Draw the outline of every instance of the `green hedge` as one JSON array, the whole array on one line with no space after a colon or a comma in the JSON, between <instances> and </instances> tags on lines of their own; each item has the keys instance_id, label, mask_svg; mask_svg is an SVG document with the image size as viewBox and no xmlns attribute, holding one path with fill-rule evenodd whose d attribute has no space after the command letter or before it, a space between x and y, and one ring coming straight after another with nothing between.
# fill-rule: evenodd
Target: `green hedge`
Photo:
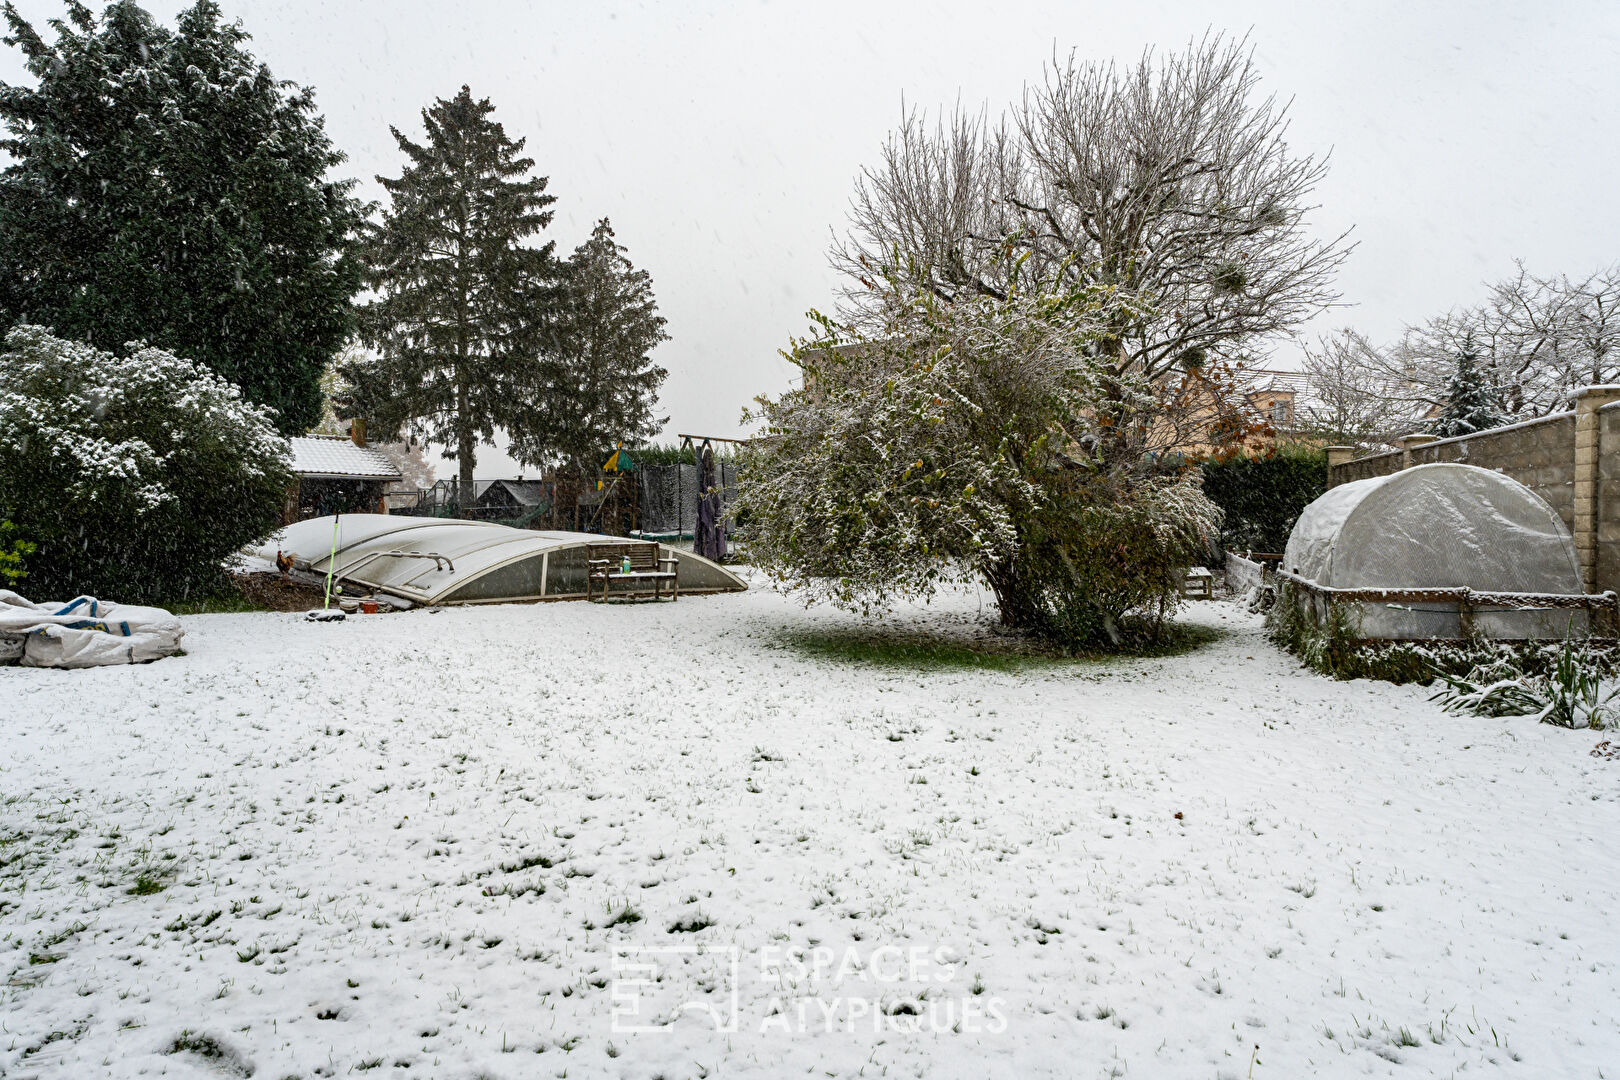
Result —
<instances>
[{"instance_id":1,"label":"green hedge","mask_svg":"<svg viewBox=\"0 0 1620 1080\"><path fill-rule=\"evenodd\" d=\"M1257 454L1242 453L1227 458L1207 460L1202 467L1204 494L1224 511L1221 539L1227 550L1248 550L1279 553L1285 549L1292 527L1303 509L1326 490L1327 468L1325 451L1317 447L1292 445Z\"/></svg>"}]
</instances>

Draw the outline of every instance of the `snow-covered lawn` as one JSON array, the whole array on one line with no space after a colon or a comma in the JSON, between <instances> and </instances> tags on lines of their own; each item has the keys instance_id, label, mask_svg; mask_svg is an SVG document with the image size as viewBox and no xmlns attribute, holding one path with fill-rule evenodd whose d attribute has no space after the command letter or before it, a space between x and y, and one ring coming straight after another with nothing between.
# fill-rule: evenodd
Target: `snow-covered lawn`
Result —
<instances>
[{"instance_id":1,"label":"snow-covered lawn","mask_svg":"<svg viewBox=\"0 0 1620 1080\"><path fill-rule=\"evenodd\" d=\"M857 624L760 591L656 606L521 606L363 617L325 627L273 614L189 617L188 656L141 667L73 672L0 669L0 927L0 1075L313 1077L1094 1076L1620 1076L1620 763L1590 756L1596 737L1520 722L1443 716L1420 689L1329 681L1306 673L1263 641L1254 618L1225 603L1196 605L1187 617L1221 628L1222 638L1186 656L1149 660L930 669L856 662L803 638ZM980 604L967 594L896 618L911 629L964 631Z\"/></svg>"}]
</instances>

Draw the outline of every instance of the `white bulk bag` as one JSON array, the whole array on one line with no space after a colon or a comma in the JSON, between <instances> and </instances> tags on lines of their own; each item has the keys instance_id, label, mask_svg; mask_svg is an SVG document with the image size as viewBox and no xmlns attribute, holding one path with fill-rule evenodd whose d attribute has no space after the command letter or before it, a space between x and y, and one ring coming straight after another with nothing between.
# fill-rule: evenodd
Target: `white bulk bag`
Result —
<instances>
[{"instance_id":1,"label":"white bulk bag","mask_svg":"<svg viewBox=\"0 0 1620 1080\"><path fill-rule=\"evenodd\" d=\"M165 609L111 603L83 595L68 603L35 604L13 592L0 590L0 663L20 663L24 666L70 668L145 662L177 654L184 631L178 619Z\"/></svg>"}]
</instances>

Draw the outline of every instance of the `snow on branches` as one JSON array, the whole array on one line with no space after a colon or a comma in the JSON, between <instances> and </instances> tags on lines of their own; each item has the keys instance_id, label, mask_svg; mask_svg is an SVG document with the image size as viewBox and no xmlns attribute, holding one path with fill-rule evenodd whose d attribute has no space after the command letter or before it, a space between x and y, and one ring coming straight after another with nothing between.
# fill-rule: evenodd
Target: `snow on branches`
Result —
<instances>
[{"instance_id":1,"label":"snow on branches","mask_svg":"<svg viewBox=\"0 0 1620 1080\"><path fill-rule=\"evenodd\" d=\"M242 546L268 534L277 525L282 497L291 478L289 446L275 431L271 410L246 401L238 388L201 366L158 348L136 345L123 357L55 336L41 327L24 325L9 332L0 359L0 507L41 549L30 562L31 580L49 593L96 592L170 600L218 575L221 560Z\"/></svg>"},{"instance_id":2,"label":"snow on branches","mask_svg":"<svg viewBox=\"0 0 1620 1080\"><path fill-rule=\"evenodd\" d=\"M1102 604L1103 623L1148 600L1138 583L1117 589L1077 587L1095 571L1074 561L1078 518L1148 500L1157 515L1191 523L1191 535L1206 533L1216 514L1192 482L1162 471L1143 447L1160 396L1148 381L1116 375L1094 347L1098 337L1136 315L1108 288L942 300L925 290L894 288L876 331L859 332L818 315L820 334L795 343L790 356L805 374L802 387L759 405L764 434L741 458L739 513L747 515L754 538L750 553L779 585L858 610L878 609L899 598L927 598L943 582L981 576L997 594L1004 622L1037 630L1053 628L1054 603Z\"/></svg>"}]
</instances>

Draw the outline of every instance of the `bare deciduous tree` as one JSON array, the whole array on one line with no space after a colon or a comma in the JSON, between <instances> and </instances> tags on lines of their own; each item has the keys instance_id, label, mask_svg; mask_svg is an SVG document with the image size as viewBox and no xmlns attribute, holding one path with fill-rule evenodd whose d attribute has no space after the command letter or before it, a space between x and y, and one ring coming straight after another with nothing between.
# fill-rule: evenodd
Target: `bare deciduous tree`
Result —
<instances>
[{"instance_id":1,"label":"bare deciduous tree","mask_svg":"<svg viewBox=\"0 0 1620 1080\"><path fill-rule=\"evenodd\" d=\"M1310 390L1298 407L1299 424L1306 433L1342 444L1389 443L1402 434L1419 429L1431 406L1425 395L1418 393L1407 378L1392 374L1390 356L1357 331L1347 328L1322 336L1314 346L1306 346L1302 366Z\"/></svg>"},{"instance_id":2,"label":"bare deciduous tree","mask_svg":"<svg viewBox=\"0 0 1620 1080\"><path fill-rule=\"evenodd\" d=\"M1492 284L1482 303L1455 309L1408 328L1394 345L1382 349L1348 330L1337 339L1325 339L1307 362L1318 398L1357 401L1357 408L1380 415L1380 404L1408 430L1421 430L1446 400L1446 388L1464 346L1471 346L1493 389L1502 414L1513 419L1531 419L1569 408L1572 394L1582 386L1620 381L1620 264L1577 279L1564 274L1539 278L1518 262L1515 275Z\"/></svg>"},{"instance_id":3,"label":"bare deciduous tree","mask_svg":"<svg viewBox=\"0 0 1620 1080\"><path fill-rule=\"evenodd\" d=\"M1128 68L1069 59L1051 64L1044 80L999 122L961 112L933 125L911 110L885 145L881 162L857 181L848 236L833 247L832 262L850 275L845 314L855 315L887 295L871 286L886 275L907 277L946 301L972 294L1004 298L1015 279L1042 287L1111 286L1147 315L1124 320L1096 346L1118 371L1158 378L1179 365L1193 368L1296 325L1335 300L1330 278L1350 249L1343 236L1327 241L1311 238L1304 227L1310 193L1326 171L1326 160L1291 154L1286 143L1286 105L1257 97L1258 73L1246 44L1211 37L1157 60L1150 53Z\"/></svg>"}]
</instances>

